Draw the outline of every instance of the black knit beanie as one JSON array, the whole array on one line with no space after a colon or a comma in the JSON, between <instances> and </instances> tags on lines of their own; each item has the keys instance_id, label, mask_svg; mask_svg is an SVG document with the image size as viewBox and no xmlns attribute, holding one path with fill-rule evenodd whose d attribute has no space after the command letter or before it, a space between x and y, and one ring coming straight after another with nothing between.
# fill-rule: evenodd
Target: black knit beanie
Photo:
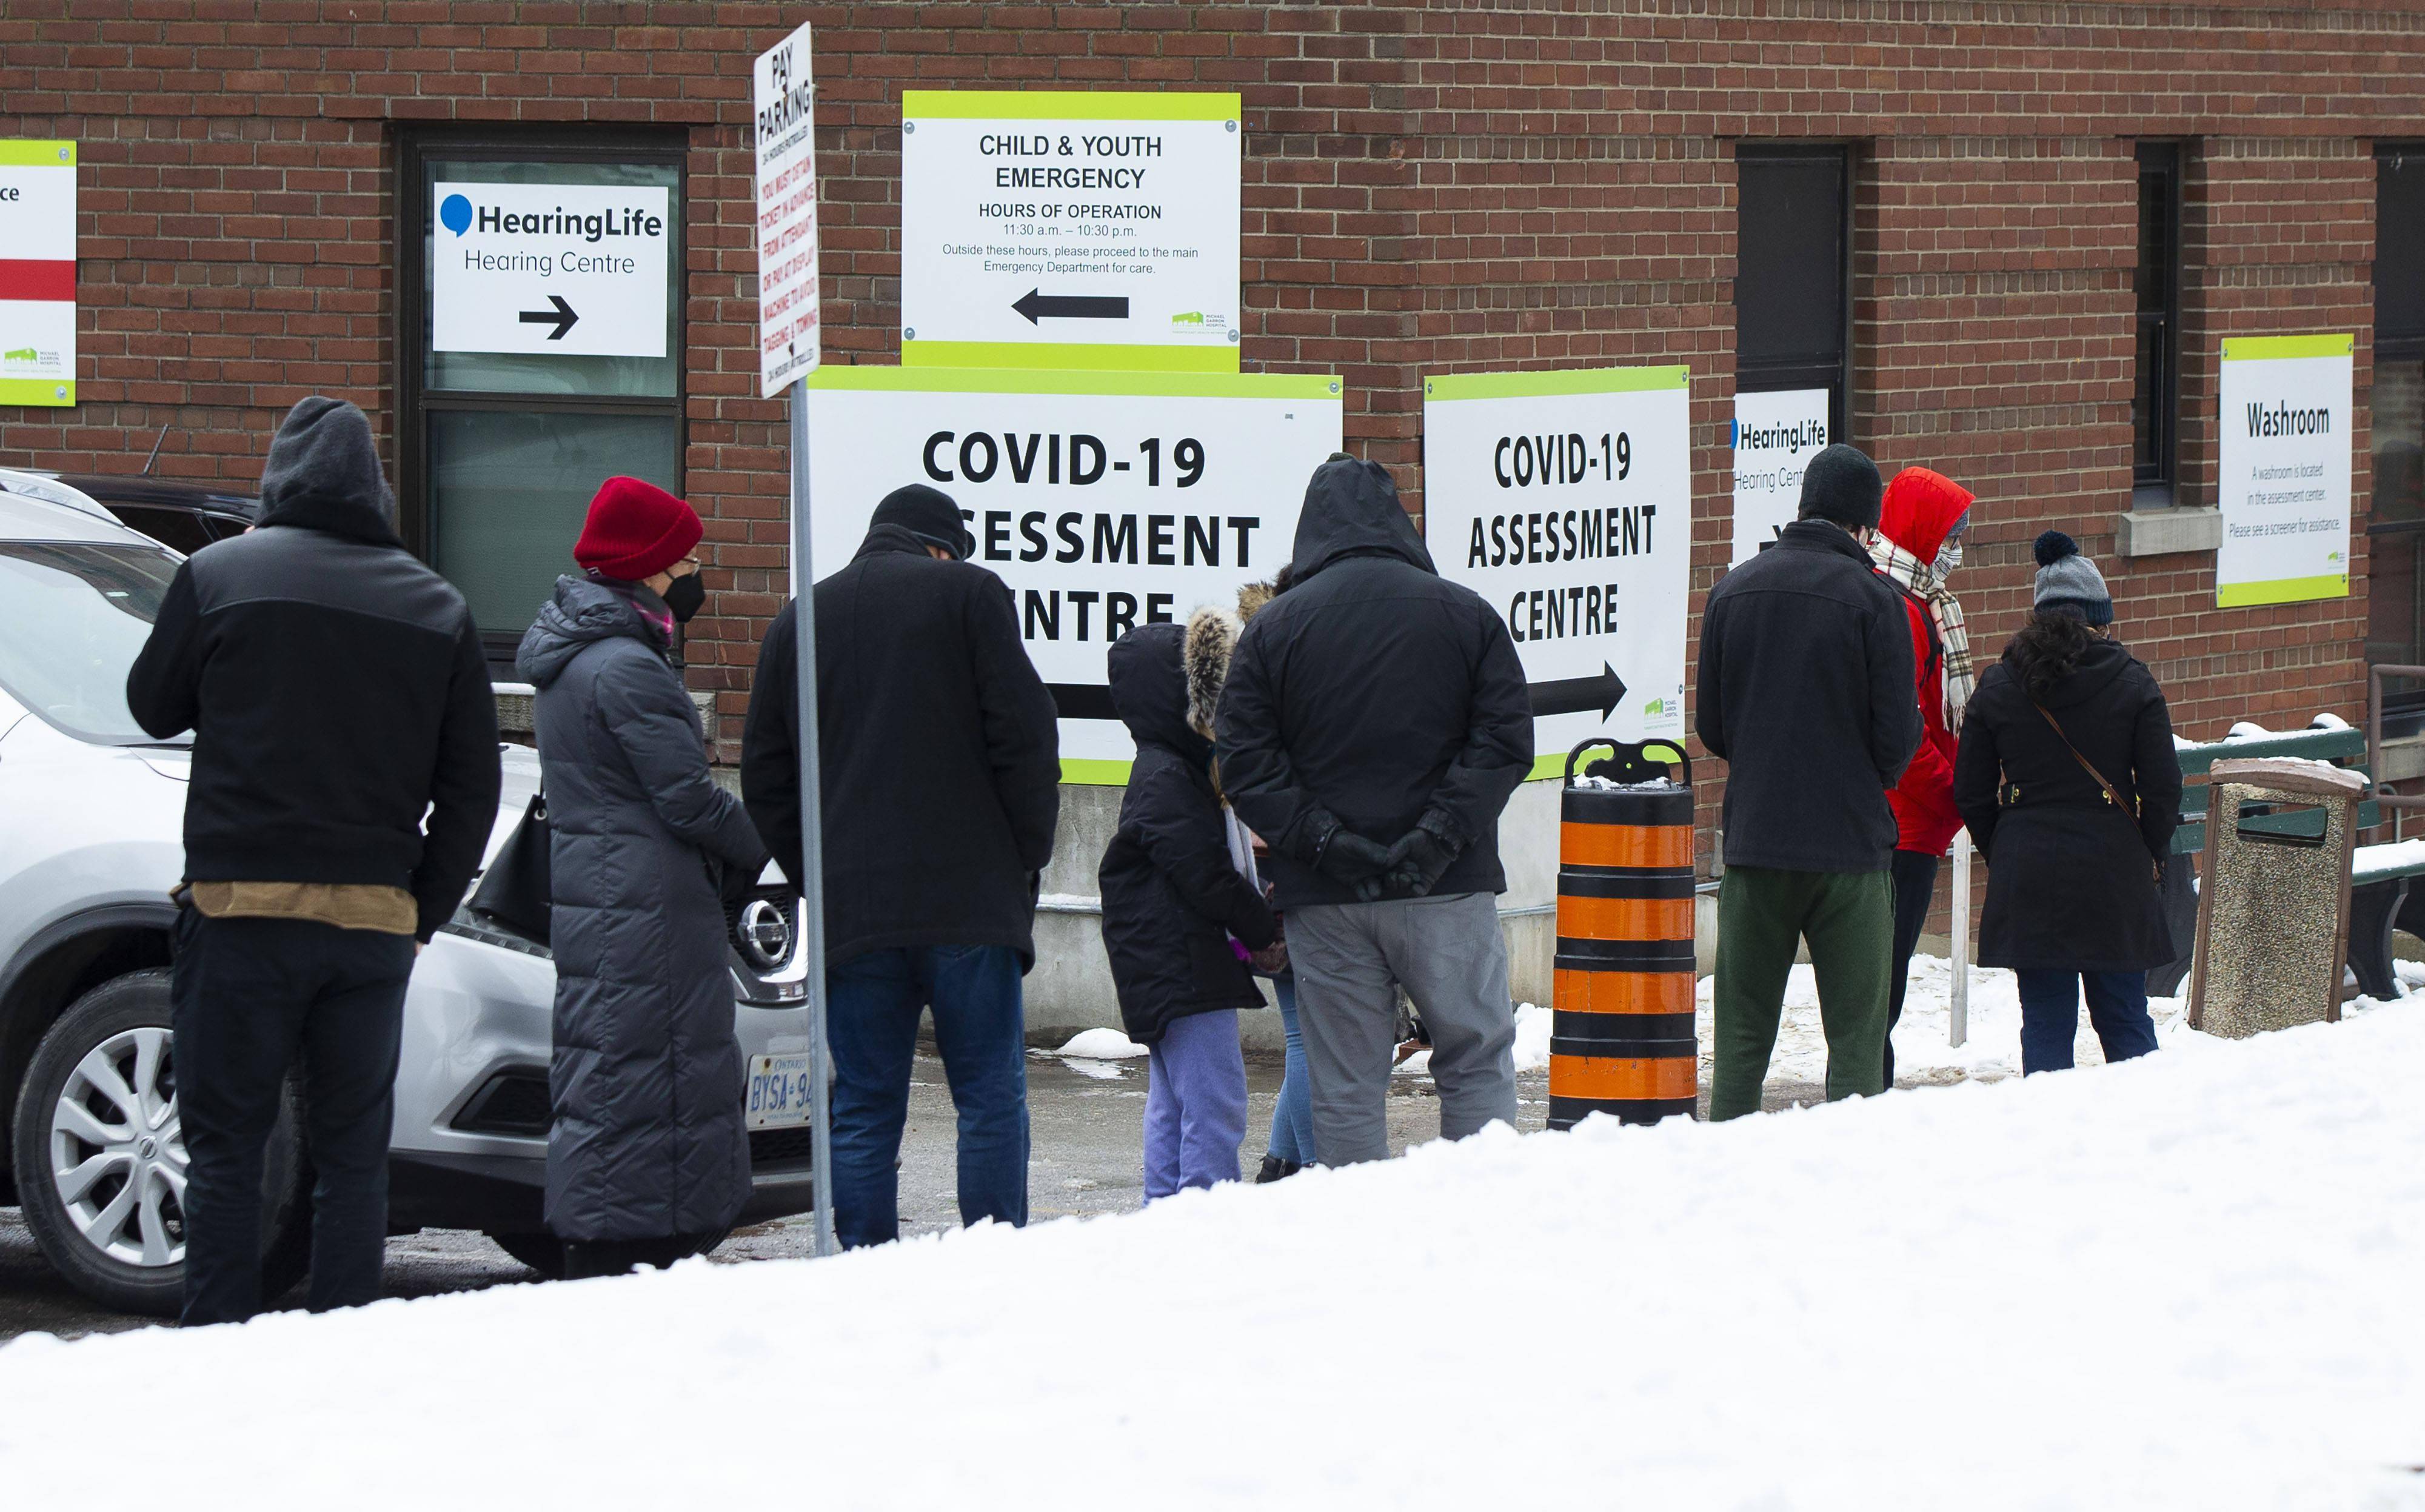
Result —
<instances>
[{"instance_id":1,"label":"black knit beanie","mask_svg":"<svg viewBox=\"0 0 2425 1512\"><path fill-rule=\"evenodd\" d=\"M1884 485L1878 469L1867 455L1847 443L1829 444L1811 458L1804 474L1797 518L1828 520L1851 529L1873 528L1879 523Z\"/></svg>"},{"instance_id":2,"label":"black knit beanie","mask_svg":"<svg viewBox=\"0 0 2425 1512\"><path fill-rule=\"evenodd\" d=\"M923 483L905 486L886 495L875 508L870 525L875 526L893 525L906 529L923 542L946 550L964 561L973 555L975 540L966 527L955 499Z\"/></svg>"}]
</instances>

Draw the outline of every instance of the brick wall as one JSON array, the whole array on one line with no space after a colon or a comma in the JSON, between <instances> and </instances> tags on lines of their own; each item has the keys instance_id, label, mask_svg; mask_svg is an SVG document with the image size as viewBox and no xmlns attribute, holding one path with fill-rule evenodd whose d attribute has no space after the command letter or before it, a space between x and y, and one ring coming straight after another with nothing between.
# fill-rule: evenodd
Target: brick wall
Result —
<instances>
[{"instance_id":1,"label":"brick wall","mask_svg":"<svg viewBox=\"0 0 2425 1512\"><path fill-rule=\"evenodd\" d=\"M1394 466L1420 507L1420 377L1424 371L1598 362L1687 362L1694 369L1696 591L1726 559L1735 141L1808 138L1856 145L1855 439L1892 467L1926 461L1980 490L1978 544L1962 582L1982 655L1993 655L2026 607L2029 539L2049 523L2070 529L2108 570L2129 636L2167 683L2185 730L2206 738L2242 715L2294 725L2323 706L2354 717L2363 695L2363 589L2345 604L2215 611L2210 555L2122 561L2110 554L2128 491L2135 137L2186 141L2183 498L2211 502L2216 343L2224 333L2369 328L2373 139L2425 137L2425 6L2194 7L1719 0L1699 4L958 6L297 0L11 0L0 19L0 134L83 142L80 409L0 410L0 455L41 465L133 471L162 424L175 422L160 472L249 483L283 407L315 389L353 397L393 436L394 140L411 121L659 122L688 133L688 492L709 517L719 616L696 627L692 680L719 693L721 751L732 755L757 635L783 590L781 407L753 397L746 60L804 18L816 21L828 360L890 362L897 352L900 91L908 87L1236 88L1246 100L1244 361L1251 370L1336 370L1347 378L1350 444ZM2362 427L2370 343L2361 334L2357 369Z\"/></svg>"}]
</instances>

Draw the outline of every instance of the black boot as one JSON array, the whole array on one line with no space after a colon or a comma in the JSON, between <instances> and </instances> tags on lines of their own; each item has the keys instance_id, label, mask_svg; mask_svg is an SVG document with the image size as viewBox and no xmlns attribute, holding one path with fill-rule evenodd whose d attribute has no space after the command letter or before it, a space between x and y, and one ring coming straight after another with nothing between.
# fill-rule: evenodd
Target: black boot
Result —
<instances>
[{"instance_id":1,"label":"black boot","mask_svg":"<svg viewBox=\"0 0 2425 1512\"><path fill-rule=\"evenodd\" d=\"M1255 1181L1257 1185L1278 1181L1296 1173L1303 1168L1298 1163L1286 1162L1274 1155L1266 1153Z\"/></svg>"}]
</instances>

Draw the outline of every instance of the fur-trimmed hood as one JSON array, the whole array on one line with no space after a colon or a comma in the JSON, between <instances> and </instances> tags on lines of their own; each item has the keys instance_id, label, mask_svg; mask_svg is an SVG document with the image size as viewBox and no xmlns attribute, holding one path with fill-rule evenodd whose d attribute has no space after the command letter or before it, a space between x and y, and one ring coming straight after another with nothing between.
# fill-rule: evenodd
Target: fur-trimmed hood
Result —
<instances>
[{"instance_id":1,"label":"fur-trimmed hood","mask_svg":"<svg viewBox=\"0 0 2425 1512\"><path fill-rule=\"evenodd\" d=\"M1189 726L1208 742L1213 738L1215 714L1241 627L1241 616L1210 604L1196 611L1189 619L1182 647L1187 691L1187 718ZM1241 607L1245 614L1245 600L1252 589L1241 590Z\"/></svg>"}]
</instances>

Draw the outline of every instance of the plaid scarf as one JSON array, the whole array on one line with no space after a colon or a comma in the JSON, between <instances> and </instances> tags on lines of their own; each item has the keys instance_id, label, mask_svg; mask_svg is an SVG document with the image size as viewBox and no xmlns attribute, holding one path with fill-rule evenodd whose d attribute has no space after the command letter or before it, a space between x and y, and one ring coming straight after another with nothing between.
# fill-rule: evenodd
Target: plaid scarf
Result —
<instances>
[{"instance_id":1,"label":"plaid scarf","mask_svg":"<svg viewBox=\"0 0 2425 1512\"><path fill-rule=\"evenodd\" d=\"M1942 650L1941 666L1945 726L1950 732L1960 732L1963 712L1975 684L1974 668L1961 605L1935 572L1933 564L1919 561L1881 535L1871 549L1879 571L1927 603L1935 622Z\"/></svg>"}]
</instances>

